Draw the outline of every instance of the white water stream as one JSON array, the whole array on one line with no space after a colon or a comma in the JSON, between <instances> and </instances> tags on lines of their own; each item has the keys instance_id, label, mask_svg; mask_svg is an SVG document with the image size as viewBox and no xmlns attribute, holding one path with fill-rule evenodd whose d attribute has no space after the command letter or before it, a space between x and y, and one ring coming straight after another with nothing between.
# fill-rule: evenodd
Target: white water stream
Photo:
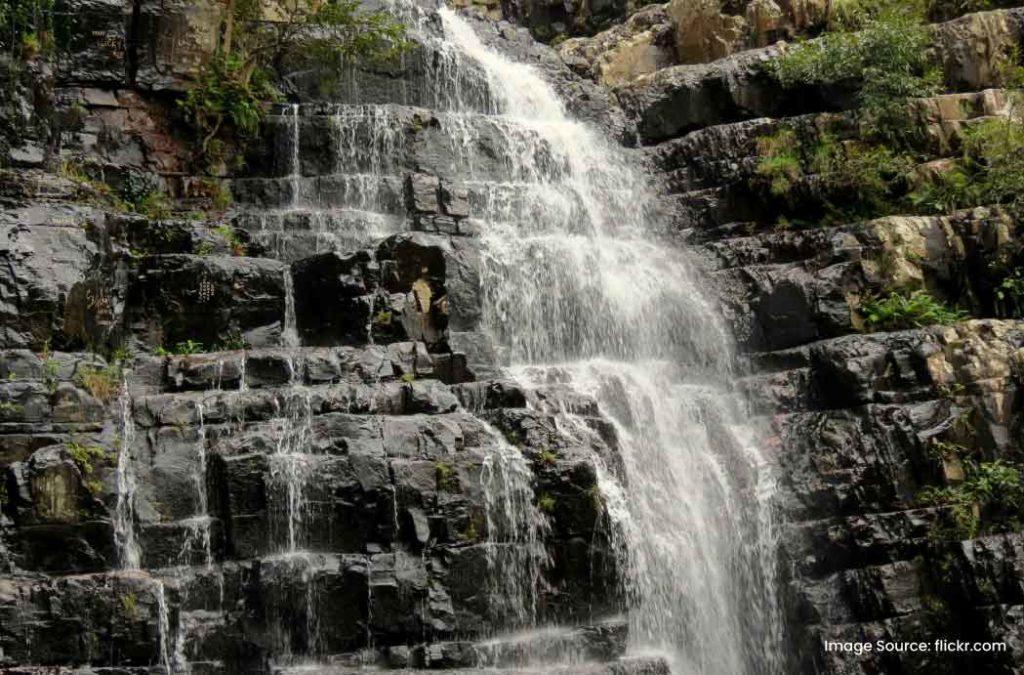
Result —
<instances>
[{"instance_id":1,"label":"white water stream","mask_svg":"<svg viewBox=\"0 0 1024 675\"><path fill-rule=\"evenodd\" d=\"M732 342L690 268L684 253L655 239L659 230L650 179L633 164L627 152L609 143L595 130L571 119L559 97L532 67L513 62L484 45L467 22L448 9L440 10L449 55L439 72L449 80L436 84L450 113L440 117L454 143L464 139L465 153L474 151L465 120L479 111L480 97L461 99L461 72L475 67L487 78L489 111L506 132L503 154L520 199L488 199L472 214L483 222L484 320L519 381L529 388L543 388L553 382L593 397L615 425L625 474L617 477L603 471L606 497L626 559L631 649L666 653L676 673L777 672L779 617L775 605L773 478L748 424L742 400L731 391ZM521 204L534 204L525 215ZM559 413L571 423L572 413Z\"/></svg>"}]
</instances>

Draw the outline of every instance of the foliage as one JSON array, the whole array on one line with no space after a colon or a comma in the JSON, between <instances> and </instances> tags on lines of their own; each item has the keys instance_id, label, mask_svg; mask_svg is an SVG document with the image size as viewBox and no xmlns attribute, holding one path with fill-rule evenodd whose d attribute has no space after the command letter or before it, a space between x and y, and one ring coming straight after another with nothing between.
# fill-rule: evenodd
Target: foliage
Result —
<instances>
[{"instance_id":1,"label":"foliage","mask_svg":"<svg viewBox=\"0 0 1024 675\"><path fill-rule=\"evenodd\" d=\"M871 21L876 21L893 15L914 18L923 17L926 11L925 4L917 0L831 0L827 12L826 28L830 31L853 31L868 27Z\"/></svg>"},{"instance_id":2,"label":"foliage","mask_svg":"<svg viewBox=\"0 0 1024 675\"><path fill-rule=\"evenodd\" d=\"M486 532L486 517L480 510L475 510L468 519L465 529L460 534L461 538L466 541L479 541Z\"/></svg>"},{"instance_id":3,"label":"foliage","mask_svg":"<svg viewBox=\"0 0 1024 675\"><path fill-rule=\"evenodd\" d=\"M1024 268L1017 267L1005 276L995 290L996 310L999 316L1010 318L1024 318Z\"/></svg>"},{"instance_id":4,"label":"foliage","mask_svg":"<svg viewBox=\"0 0 1024 675\"><path fill-rule=\"evenodd\" d=\"M94 477L95 469L94 462L106 463L110 460L107 453L100 445L85 445L72 441L67 444L67 451L78 468L82 475L83 483L88 490L95 495L102 493L102 483Z\"/></svg>"},{"instance_id":5,"label":"foliage","mask_svg":"<svg viewBox=\"0 0 1024 675\"><path fill-rule=\"evenodd\" d=\"M839 3L833 30L816 39L798 44L769 64L769 71L786 88L802 84L857 83L863 121L873 134L895 141L897 134L907 130L907 99L932 95L940 89L941 79L939 71L929 62L927 54L931 39L928 29L923 23L923 7L915 2L888 0L881 2L857 0Z\"/></svg>"},{"instance_id":6,"label":"foliage","mask_svg":"<svg viewBox=\"0 0 1024 675\"><path fill-rule=\"evenodd\" d=\"M222 341L218 347L219 350L228 351L236 351L250 349L250 344L239 331L233 331Z\"/></svg>"},{"instance_id":7,"label":"foliage","mask_svg":"<svg viewBox=\"0 0 1024 675\"><path fill-rule=\"evenodd\" d=\"M552 466L557 463L558 457L556 453L547 448L542 448L538 455L538 461L545 465Z\"/></svg>"},{"instance_id":8,"label":"foliage","mask_svg":"<svg viewBox=\"0 0 1024 675\"><path fill-rule=\"evenodd\" d=\"M202 72L196 84L179 103L186 121L197 133L198 151L212 160L219 161L223 153L223 142L216 137L224 130L243 142L257 137L263 114L262 102L280 100L280 95L272 85L267 71L261 68L248 69L244 61L235 55L225 56L218 54Z\"/></svg>"},{"instance_id":9,"label":"foliage","mask_svg":"<svg viewBox=\"0 0 1024 675\"><path fill-rule=\"evenodd\" d=\"M59 168L59 175L86 188L94 194L94 199L103 205L121 212L135 212L143 215L152 220L161 220L171 217L171 204L166 194L161 191L149 177L133 173L127 173L118 191L102 180L93 177L84 165L74 160L65 160Z\"/></svg>"},{"instance_id":10,"label":"foliage","mask_svg":"<svg viewBox=\"0 0 1024 675\"><path fill-rule=\"evenodd\" d=\"M824 132L811 144L801 143L793 130L783 129L775 134L758 138L759 159L755 172L769 181L769 189L774 196L786 197L800 181L814 177L825 196L826 222L845 221L854 218L869 218L891 211L902 196L900 192L914 166L913 158L903 153L898 153L882 145L866 143L861 141L839 141L832 134ZM828 200L829 195L841 195L840 201Z\"/></svg>"},{"instance_id":11,"label":"foliage","mask_svg":"<svg viewBox=\"0 0 1024 675\"><path fill-rule=\"evenodd\" d=\"M358 60L381 61L393 58L408 47L404 27L386 12L363 10L359 0L299 0L276 3L274 8L281 20L261 21L261 4L255 0L230 0L217 53L200 75L199 80L180 103L185 120L195 131L198 155L212 163L223 161L227 139L238 141L241 146L258 135L265 104L283 98L272 84L272 68L290 55L301 54L315 63L333 64Z\"/></svg>"},{"instance_id":12,"label":"foliage","mask_svg":"<svg viewBox=\"0 0 1024 675\"><path fill-rule=\"evenodd\" d=\"M756 169L757 174L769 179L771 194L778 196L785 196L804 173L803 162L799 154L800 144L793 130L784 128L773 134L760 137L757 140L759 159Z\"/></svg>"},{"instance_id":13,"label":"foliage","mask_svg":"<svg viewBox=\"0 0 1024 675\"><path fill-rule=\"evenodd\" d=\"M866 327L872 331L917 328L933 325L947 325L964 319L966 315L958 310L950 309L924 291L919 290L906 295L894 292L883 298L876 297L867 299L861 306L860 311Z\"/></svg>"},{"instance_id":14,"label":"foliage","mask_svg":"<svg viewBox=\"0 0 1024 675\"><path fill-rule=\"evenodd\" d=\"M21 52L22 58L31 58L51 45L53 30L53 11L55 0L3 0L0 4L0 48Z\"/></svg>"},{"instance_id":15,"label":"foliage","mask_svg":"<svg viewBox=\"0 0 1024 675\"><path fill-rule=\"evenodd\" d=\"M156 348L155 353L159 356L182 355L193 355L207 351L202 343L191 339L177 343L170 349L161 346Z\"/></svg>"},{"instance_id":16,"label":"foliage","mask_svg":"<svg viewBox=\"0 0 1024 675\"><path fill-rule=\"evenodd\" d=\"M964 132L962 156L948 169L926 183L911 196L914 202L925 210L944 211L984 204L1004 204L1021 205L1024 200L1024 124L1011 118L985 119Z\"/></svg>"},{"instance_id":17,"label":"foliage","mask_svg":"<svg viewBox=\"0 0 1024 675\"><path fill-rule=\"evenodd\" d=\"M458 492L460 488L460 484L455 469L449 464L442 462L437 462L435 465L435 480L437 490L447 492Z\"/></svg>"},{"instance_id":18,"label":"foliage","mask_svg":"<svg viewBox=\"0 0 1024 675\"><path fill-rule=\"evenodd\" d=\"M954 486L924 488L918 495L918 502L928 506L950 506L957 534L964 538L976 537L984 528L986 516L990 525L1001 522L1008 522L1017 528L1024 513L1024 482L1019 468L1001 460L989 462L967 462L965 468L965 481Z\"/></svg>"},{"instance_id":19,"label":"foliage","mask_svg":"<svg viewBox=\"0 0 1024 675\"><path fill-rule=\"evenodd\" d=\"M59 370L60 366L59 361L52 356L49 340L43 344L43 349L39 356L43 367L43 382L49 392L53 393L56 389L59 377Z\"/></svg>"},{"instance_id":20,"label":"foliage","mask_svg":"<svg viewBox=\"0 0 1024 675\"><path fill-rule=\"evenodd\" d=\"M557 505L555 498L549 494L543 493L538 497L537 504L538 509L544 513L551 514L555 512Z\"/></svg>"},{"instance_id":21,"label":"foliage","mask_svg":"<svg viewBox=\"0 0 1024 675\"><path fill-rule=\"evenodd\" d=\"M138 613L138 607L137 598L134 593L130 592L120 596L122 608L127 616L134 619Z\"/></svg>"},{"instance_id":22,"label":"foliage","mask_svg":"<svg viewBox=\"0 0 1024 675\"><path fill-rule=\"evenodd\" d=\"M961 16L968 13L984 11L1001 6L1009 7L1019 3L1015 0L927 0L927 17L933 21L944 21Z\"/></svg>"},{"instance_id":23,"label":"foliage","mask_svg":"<svg viewBox=\"0 0 1024 675\"><path fill-rule=\"evenodd\" d=\"M244 256L247 252L246 244L235 228L225 224L217 226L213 229L213 233L222 239L227 245L235 256Z\"/></svg>"},{"instance_id":24,"label":"foliage","mask_svg":"<svg viewBox=\"0 0 1024 675\"><path fill-rule=\"evenodd\" d=\"M75 376L76 385L90 392L92 396L104 402L108 402L116 398L119 392L121 379L121 368L117 363L102 368L91 366L84 366Z\"/></svg>"}]
</instances>

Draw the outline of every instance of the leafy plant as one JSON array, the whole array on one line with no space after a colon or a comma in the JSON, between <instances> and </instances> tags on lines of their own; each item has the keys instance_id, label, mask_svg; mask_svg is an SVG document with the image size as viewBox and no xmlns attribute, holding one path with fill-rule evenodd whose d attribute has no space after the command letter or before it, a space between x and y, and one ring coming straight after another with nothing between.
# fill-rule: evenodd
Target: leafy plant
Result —
<instances>
[{"instance_id":1,"label":"leafy plant","mask_svg":"<svg viewBox=\"0 0 1024 675\"><path fill-rule=\"evenodd\" d=\"M856 83L863 121L872 132L893 141L908 130L907 99L932 95L941 89L940 71L927 60L931 37L925 24L923 6L918 3L893 0L874 2L859 1L839 3L840 11L834 14L833 30L813 40L797 44L768 65L770 73L787 89L798 85Z\"/></svg>"},{"instance_id":2,"label":"leafy plant","mask_svg":"<svg viewBox=\"0 0 1024 675\"><path fill-rule=\"evenodd\" d=\"M250 345L248 342L240 332L236 330L230 333L219 345L219 350L228 351L236 351L249 349Z\"/></svg>"},{"instance_id":3,"label":"leafy plant","mask_svg":"<svg viewBox=\"0 0 1024 675\"><path fill-rule=\"evenodd\" d=\"M43 351L39 354L42 364L42 376L43 382L49 392L52 393L56 390L59 378L60 362L52 356L49 340L43 344Z\"/></svg>"},{"instance_id":4,"label":"leafy plant","mask_svg":"<svg viewBox=\"0 0 1024 675\"><path fill-rule=\"evenodd\" d=\"M999 6L1012 6L1017 0L927 0L927 16L933 21L945 21L969 13L987 10Z\"/></svg>"},{"instance_id":5,"label":"leafy plant","mask_svg":"<svg viewBox=\"0 0 1024 675\"><path fill-rule=\"evenodd\" d=\"M159 356L182 355L191 355L205 352L206 350L203 343L189 339L182 342L178 342L170 349L161 346L156 348L155 353Z\"/></svg>"},{"instance_id":6,"label":"leafy plant","mask_svg":"<svg viewBox=\"0 0 1024 675\"><path fill-rule=\"evenodd\" d=\"M913 158L906 154L896 152L883 145L851 140L841 142L830 132L821 132L813 142L803 143L792 129L782 129L774 134L760 137L758 141L759 160L755 172L768 180L769 192L778 197L787 197L798 183L814 180L822 195L826 212L825 223L847 221L853 218L871 218L897 210L914 164Z\"/></svg>"},{"instance_id":7,"label":"leafy plant","mask_svg":"<svg viewBox=\"0 0 1024 675\"><path fill-rule=\"evenodd\" d=\"M134 593L130 592L120 596L122 608L127 616L130 618L135 618L138 613L138 607L137 598Z\"/></svg>"},{"instance_id":8,"label":"leafy plant","mask_svg":"<svg viewBox=\"0 0 1024 675\"><path fill-rule=\"evenodd\" d=\"M558 458L557 454L547 448L543 448L539 453L537 458L540 463L550 466L556 465Z\"/></svg>"},{"instance_id":9,"label":"leafy plant","mask_svg":"<svg viewBox=\"0 0 1024 675\"><path fill-rule=\"evenodd\" d=\"M247 249L245 242L234 228L226 224L220 225L213 229L213 233L225 241L225 242L235 256L245 256Z\"/></svg>"},{"instance_id":10,"label":"leafy plant","mask_svg":"<svg viewBox=\"0 0 1024 675\"><path fill-rule=\"evenodd\" d=\"M963 538L974 538L987 526L1007 521L1015 528L1024 514L1024 482L1019 468L1001 460L979 463L967 462L965 468L965 481L954 486L924 488L918 495L918 502L927 506L950 506L955 526L954 534Z\"/></svg>"},{"instance_id":11,"label":"leafy plant","mask_svg":"<svg viewBox=\"0 0 1024 675\"><path fill-rule=\"evenodd\" d=\"M0 5L0 48L20 50L22 58L30 58L52 46L54 0L4 0Z\"/></svg>"},{"instance_id":12,"label":"leafy plant","mask_svg":"<svg viewBox=\"0 0 1024 675\"><path fill-rule=\"evenodd\" d=\"M1005 276L995 291L997 313L1001 316L1012 318L1024 318L1024 268L1018 267Z\"/></svg>"},{"instance_id":13,"label":"leafy plant","mask_svg":"<svg viewBox=\"0 0 1024 675\"><path fill-rule=\"evenodd\" d=\"M962 311L950 309L925 292L919 290L906 295L894 292L883 298L870 298L861 305L860 311L866 327L872 331L917 328L932 325L947 325L964 319L966 315Z\"/></svg>"},{"instance_id":14,"label":"leafy plant","mask_svg":"<svg viewBox=\"0 0 1024 675\"><path fill-rule=\"evenodd\" d=\"M757 142L759 160L756 169L757 174L770 180L770 190L773 195L780 196L788 194L795 184L804 174L803 161L798 153L800 145L794 131L790 129L782 129L774 134L758 137Z\"/></svg>"},{"instance_id":15,"label":"leafy plant","mask_svg":"<svg viewBox=\"0 0 1024 675\"><path fill-rule=\"evenodd\" d=\"M72 441L67 444L66 448L72 460L82 473L83 483L90 492L97 494L102 491L102 483L94 478L95 467L94 462L106 463L110 459L107 453L100 445L85 445Z\"/></svg>"},{"instance_id":16,"label":"leafy plant","mask_svg":"<svg viewBox=\"0 0 1024 675\"><path fill-rule=\"evenodd\" d=\"M478 541L485 534L486 528L486 517L480 510L475 510L468 519L465 529L460 533L460 537L465 541Z\"/></svg>"},{"instance_id":17,"label":"leafy plant","mask_svg":"<svg viewBox=\"0 0 1024 675\"><path fill-rule=\"evenodd\" d=\"M272 68L290 55L300 53L315 62L328 64L357 60L380 61L392 58L408 47L404 26L384 11L363 10L360 0L298 0L273 6L279 20L261 22L262 5L258 0L228 0L227 10L216 55L202 72L196 85L180 103L185 120L196 132L198 154L212 163L223 159L227 138L244 143L258 135L265 104L283 98L272 84Z\"/></svg>"},{"instance_id":18,"label":"leafy plant","mask_svg":"<svg viewBox=\"0 0 1024 675\"><path fill-rule=\"evenodd\" d=\"M554 513L557 505L554 497L547 493L543 493L538 496L537 505L538 509L544 513L549 514Z\"/></svg>"},{"instance_id":19,"label":"leafy plant","mask_svg":"<svg viewBox=\"0 0 1024 675\"><path fill-rule=\"evenodd\" d=\"M435 478L436 486L439 491L450 492L458 492L460 489L460 484L454 468L449 464L442 462L437 462L435 465Z\"/></svg>"},{"instance_id":20,"label":"leafy plant","mask_svg":"<svg viewBox=\"0 0 1024 675\"><path fill-rule=\"evenodd\" d=\"M109 402L117 397L120 389L121 369L119 365L113 364L102 368L91 366L84 366L75 376L75 384L80 387L89 391L92 396L104 402Z\"/></svg>"}]
</instances>

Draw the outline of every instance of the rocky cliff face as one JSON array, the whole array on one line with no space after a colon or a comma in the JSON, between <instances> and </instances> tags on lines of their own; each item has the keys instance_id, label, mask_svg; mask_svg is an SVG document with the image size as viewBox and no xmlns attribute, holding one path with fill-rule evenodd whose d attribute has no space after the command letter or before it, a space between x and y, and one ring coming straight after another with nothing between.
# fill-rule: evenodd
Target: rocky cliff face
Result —
<instances>
[{"instance_id":1,"label":"rocky cliff face","mask_svg":"<svg viewBox=\"0 0 1024 675\"><path fill-rule=\"evenodd\" d=\"M213 180L193 176L174 104L212 51L223 9L219 3L72 0L57 7L67 19L68 51L5 67L0 220L6 234L0 283L0 468L0 666L19 672L55 667L144 672L253 672L309 668L342 673L362 667L519 670L540 659L567 673L665 673L661 657L626 656L628 595L621 538L616 538L602 472L621 471L620 433L599 398L572 391L563 373L532 389L509 377L482 321L481 214L498 208L528 220L537 205L510 176L509 138L531 133L484 113L451 120L444 96L487 99L480 77L451 78L445 50L424 37L396 68L353 68L341 91L324 91L305 63L283 64L282 82L295 104L276 105L243 169ZM860 299L897 286L925 287L983 317L994 316L994 281L985 262L1017 244L1017 218L996 204L937 216L894 216L827 227L776 228L779 213L813 213L829 195L809 184L795 205L769 196L756 178L757 139L785 122L807 129L849 113L851 93L837 84L784 96L757 66L781 48L771 43L820 22L816 3L750 3L702 15L701 30L679 35L685 7L647 6L607 33L563 44L560 57L509 24L474 23L484 44L538 68L576 115L622 143L656 176L665 242L695 250L750 367L738 383L771 430L768 440L783 483L782 598L788 626L782 670L806 672L1013 672L1024 659L1024 542L1012 528L963 539L935 536L952 518L950 506L921 506L920 490L962 478L963 469L937 443L967 445L987 459L1021 459L1024 323L986 318L898 332L860 334ZM949 155L962 128L1005 109L991 58L1001 45L1020 43L1024 14L1011 10L958 17L933 28L951 93L920 104L933 156ZM937 638L1005 641L1007 652L952 655L825 653L822 641ZM139 185L165 190L176 202L172 213L140 213L112 200ZM509 16L546 16L591 34L598 24L526 6L506 10ZM538 625L563 627L495 639L495 632ZM425 37L442 30L435 13L418 14ZM588 7L588 16L621 17L630 7ZM230 210L211 206L225 185L235 197ZM567 415L588 433L566 429Z\"/></svg>"}]
</instances>

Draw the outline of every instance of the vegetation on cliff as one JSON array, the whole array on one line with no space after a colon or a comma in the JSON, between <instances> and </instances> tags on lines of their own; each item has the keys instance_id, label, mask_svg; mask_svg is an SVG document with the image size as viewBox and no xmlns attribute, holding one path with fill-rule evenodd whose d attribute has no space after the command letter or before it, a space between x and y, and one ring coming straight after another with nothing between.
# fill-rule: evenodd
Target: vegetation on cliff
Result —
<instances>
[{"instance_id":1,"label":"vegetation on cliff","mask_svg":"<svg viewBox=\"0 0 1024 675\"><path fill-rule=\"evenodd\" d=\"M258 135L266 103L282 99L274 74L274 66L298 49L320 62L338 64L355 61L383 61L393 58L408 46L404 26L386 12L362 10L359 0L303 0L275 5L278 15L271 20L264 18L264 12L258 0L231 0L228 5L217 51L201 73L196 84L180 103L186 121L194 131L198 156L213 164L223 161L230 138L243 143Z\"/></svg>"}]
</instances>

